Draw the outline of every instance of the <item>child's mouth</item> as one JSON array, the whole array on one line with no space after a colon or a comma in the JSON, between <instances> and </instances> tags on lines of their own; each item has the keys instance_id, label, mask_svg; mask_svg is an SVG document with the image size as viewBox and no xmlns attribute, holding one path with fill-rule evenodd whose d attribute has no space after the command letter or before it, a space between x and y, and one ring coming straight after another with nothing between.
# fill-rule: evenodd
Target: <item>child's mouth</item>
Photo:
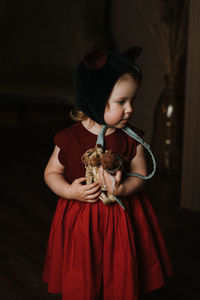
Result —
<instances>
[{"instance_id":1,"label":"child's mouth","mask_svg":"<svg viewBox=\"0 0 200 300\"><path fill-rule=\"evenodd\" d=\"M128 122L129 119L122 119L121 122Z\"/></svg>"}]
</instances>

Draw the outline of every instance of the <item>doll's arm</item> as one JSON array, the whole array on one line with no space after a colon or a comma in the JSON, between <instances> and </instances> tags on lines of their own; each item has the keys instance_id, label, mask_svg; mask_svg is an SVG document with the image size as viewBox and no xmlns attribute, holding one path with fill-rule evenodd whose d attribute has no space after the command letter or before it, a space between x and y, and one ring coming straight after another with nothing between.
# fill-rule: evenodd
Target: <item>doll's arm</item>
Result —
<instances>
[{"instance_id":1,"label":"doll's arm","mask_svg":"<svg viewBox=\"0 0 200 300\"><path fill-rule=\"evenodd\" d=\"M84 185L81 183L85 182L86 178L84 177L76 179L72 184L68 183L64 177L64 173L65 167L60 163L58 159L59 147L55 146L54 152L53 153L49 160L44 172L44 178L46 183L53 192L59 196L64 198L73 199L85 202L96 202L100 193L100 187L97 183L93 183L88 185Z\"/></svg>"},{"instance_id":2,"label":"doll's arm","mask_svg":"<svg viewBox=\"0 0 200 300\"><path fill-rule=\"evenodd\" d=\"M104 172L102 168L100 168L100 183L104 182L106 186L106 188L108 192L117 196L128 196L142 189L144 185L144 180L141 179L137 177L126 177L122 182L121 179L121 173L119 170L115 177L115 186L113 189L113 181L110 175L105 170ZM144 149L142 145L138 145L137 147L137 151L136 155L132 160L130 164L130 168L129 172L132 173L137 173L142 175L145 176L147 175L147 168L146 161L144 153Z\"/></svg>"}]
</instances>

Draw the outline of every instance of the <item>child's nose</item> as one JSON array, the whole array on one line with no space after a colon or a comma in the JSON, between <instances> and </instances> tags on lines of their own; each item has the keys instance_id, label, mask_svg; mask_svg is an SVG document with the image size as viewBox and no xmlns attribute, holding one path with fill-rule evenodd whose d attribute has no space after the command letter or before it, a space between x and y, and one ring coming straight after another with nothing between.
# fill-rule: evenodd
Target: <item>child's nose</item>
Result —
<instances>
[{"instance_id":1,"label":"child's nose","mask_svg":"<svg viewBox=\"0 0 200 300\"><path fill-rule=\"evenodd\" d=\"M130 114L131 113L133 112L133 107L131 103L128 103L126 107L125 112Z\"/></svg>"}]
</instances>

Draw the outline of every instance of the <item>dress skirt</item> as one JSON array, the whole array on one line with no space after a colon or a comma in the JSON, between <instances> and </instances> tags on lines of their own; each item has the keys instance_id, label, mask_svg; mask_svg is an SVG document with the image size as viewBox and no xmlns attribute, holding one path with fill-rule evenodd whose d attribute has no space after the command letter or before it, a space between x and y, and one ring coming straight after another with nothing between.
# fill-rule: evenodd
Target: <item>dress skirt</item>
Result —
<instances>
[{"instance_id":1,"label":"dress skirt","mask_svg":"<svg viewBox=\"0 0 200 300\"><path fill-rule=\"evenodd\" d=\"M165 284L165 277L171 275L172 271L171 264L159 226L156 217L149 200L145 193L141 192L136 196L124 201L125 211L116 203L105 206L99 201L93 204L85 203L73 200L59 199L55 215L53 220L48 243L43 276L43 280L48 284L48 291L51 293L62 293L63 300L96 300L100 299L111 300L137 300L140 294L159 288Z\"/></svg>"}]
</instances>

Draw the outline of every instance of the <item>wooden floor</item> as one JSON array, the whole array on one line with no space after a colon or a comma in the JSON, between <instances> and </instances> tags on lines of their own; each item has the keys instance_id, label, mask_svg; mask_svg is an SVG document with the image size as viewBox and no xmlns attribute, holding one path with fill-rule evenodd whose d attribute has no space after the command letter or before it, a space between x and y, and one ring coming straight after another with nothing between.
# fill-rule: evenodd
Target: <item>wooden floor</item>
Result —
<instances>
[{"instance_id":1,"label":"wooden floor","mask_svg":"<svg viewBox=\"0 0 200 300\"><path fill-rule=\"evenodd\" d=\"M43 182L43 171L53 148L52 135L67 124L53 120L52 124L26 124L5 126L1 124L1 200L0 221L1 235L0 258L0 300L40 300L61 299L60 296L50 295L46 292L46 287L41 278L46 244L51 222L55 208L57 199L49 190ZM175 177L156 177L146 186L158 216L172 259L175 272L169 283L169 289L158 299L200 300L200 292L199 275L200 265L200 237L199 233L200 225L200 215L186 210L180 210L177 205L179 201L179 179ZM155 294L151 299L157 299Z\"/></svg>"}]
</instances>

